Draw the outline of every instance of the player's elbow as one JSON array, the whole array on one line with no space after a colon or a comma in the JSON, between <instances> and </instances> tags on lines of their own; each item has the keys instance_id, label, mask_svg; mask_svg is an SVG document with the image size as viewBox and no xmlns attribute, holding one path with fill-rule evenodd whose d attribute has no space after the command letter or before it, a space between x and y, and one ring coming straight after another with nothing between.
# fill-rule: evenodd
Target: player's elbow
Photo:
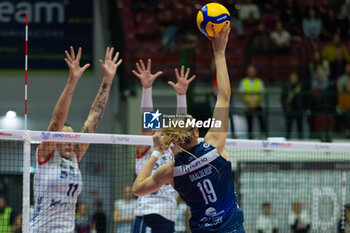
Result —
<instances>
[{"instance_id":1,"label":"player's elbow","mask_svg":"<svg viewBox=\"0 0 350 233\"><path fill-rule=\"evenodd\" d=\"M229 102L231 97L231 91L228 87L228 89L226 89L222 91L221 90L218 94L218 99L219 97L222 101L226 102Z\"/></svg>"},{"instance_id":2,"label":"player's elbow","mask_svg":"<svg viewBox=\"0 0 350 233\"><path fill-rule=\"evenodd\" d=\"M142 192L142 188L136 183L135 182L132 188L132 192L134 195L140 197L138 196L142 196L146 195Z\"/></svg>"}]
</instances>

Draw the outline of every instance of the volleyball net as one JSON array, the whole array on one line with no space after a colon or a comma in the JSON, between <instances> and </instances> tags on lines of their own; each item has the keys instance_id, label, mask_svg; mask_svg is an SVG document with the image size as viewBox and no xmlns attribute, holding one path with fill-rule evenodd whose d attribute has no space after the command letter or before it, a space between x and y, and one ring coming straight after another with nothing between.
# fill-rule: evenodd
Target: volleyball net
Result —
<instances>
[{"instance_id":1,"label":"volleyball net","mask_svg":"<svg viewBox=\"0 0 350 233\"><path fill-rule=\"evenodd\" d=\"M226 146L232 165L238 201L244 212L246 232L257 232L258 228L268 225L281 232L287 232L294 227L309 227L311 232L337 232L338 227L346 227L345 218L346 204L350 203L350 144L330 143L314 143L281 141L239 140L227 139ZM35 200L34 193L35 173L39 172L36 162L36 151L40 142L91 143L79 164L83 185L81 190L78 184L73 182L77 177L74 168L69 164L61 164L57 175L63 183L72 178L63 196L73 197L78 194L78 203L74 220L77 227L88 227L97 231L101 228L105 228L107 232L129 232L132 220L125 217L135 214L136 197L126 200L130 192L127 187L132 185L135 178L135 145L152 145L152 138L148 136L105 134L93 134L58 132L7 130L0 130L0 196L7 200L3 220L8 216L11 220L0 222L0 232L22 227L24 232L29 232L30 220L37 213L33 203L41 204L41 200ZM175 217L177 232L186 232L186 215L179 203ZM49 194L52 208L69 205L68 201L59 199L60 194ZM53 177L50 187L51 192L63 192ZM49 180L53 172L47 169L41 175ZM47 221L50 225L50 216L46 215ZM48 232L44 225L42 232Z\"/></svg>"}]
</instances>

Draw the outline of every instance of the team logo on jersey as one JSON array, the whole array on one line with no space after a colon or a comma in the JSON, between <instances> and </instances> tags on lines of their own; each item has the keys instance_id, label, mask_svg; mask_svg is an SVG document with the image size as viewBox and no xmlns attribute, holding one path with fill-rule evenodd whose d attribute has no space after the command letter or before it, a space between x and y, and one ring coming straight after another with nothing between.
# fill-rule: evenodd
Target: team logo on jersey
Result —
<instances>
[{"instance_id":1,"label":"team logo on jersey","mask_svg":"<svg viewBox=\"0 0 350 233\"><path fill-rule=\"evenodd\" d=\"M162 113L159 112L159 108L156 112L144 112L143 115L143 128L146 129L160 129L161 127L161 117Z\"/></svg>"},{"instance_id":2,"label":"team logo on jersey","mask_svg":"<svg viewBox=\"0 0 350 233\"><path fill-rule=\"evenodd\" d=\"M212 216L216 215L216 209L212 207L209 207L205 212L207 216Z\"/></svg>"},{"instance_id":3,"label":"team logo on jersey","mask_svg":"<svg viewBox=\"0 0 350 233\"><path fill-rule=\"evenodd\" d=\"M153 170L157 170L158 169L160 165L157 163L156 163L153 169Z\"/></svg>"},{"instance_id":4,"label":"team logo on jersey","mask_svg":"<svg viewBox=\"0 0 350 233\"><path fill-rule=\"evenodd\" d=\"M203 147L205 148L209 148L211 146L207 143L203 143Z\"/></svg>"},{"instance_id":5,"label":"team logo on jersey","mask_svg":"<svg viewBox=\"0 0 350 233\"><path fill-rule=\"evenodd\" d=\"M61 173L60 178L62 179L66 179L68 176L68 172L64 170L61 170Z\"/></svg>"}]
</instances>

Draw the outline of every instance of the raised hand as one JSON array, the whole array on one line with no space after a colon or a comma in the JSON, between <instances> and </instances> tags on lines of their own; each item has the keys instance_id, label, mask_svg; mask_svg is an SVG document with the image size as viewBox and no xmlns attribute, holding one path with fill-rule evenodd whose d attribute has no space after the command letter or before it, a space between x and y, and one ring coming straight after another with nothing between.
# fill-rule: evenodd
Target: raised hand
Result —
<instances>
[{"instance_id":1,"label":"raised hand","mask_svg":"<svg viewBox=\"0 0 350 233\"><path fill-rule=\"evenodd\" d=\"M164 133L162 131L158 130L154 132L152 136L153 142L154 150L159 150L157 151L163 152L162 145L163 145L163 141L162 136L164 136Z\"/></svg>"},{"instance_id":2,"label":"raised hand","mask_svg":"<svg viewBox=\"0 0 350 233\"><path fill-rule=\"evenodd\" d=\"M117 51L113 59L112 58L114 50L114 48L107 47L105 55L105 58L104 63L100 58L99 62L101 66L104 71L104 76L111 84L116 74L117 69L122 62L122 59L118 59L119 55L119 51L118 53Z\"/></svg>"},{"instance_id":3,"label":"raised hand","mask_svg":"<svg viewBox=\"0 0 350 233\"><path fill-rule=\"evenodd\" d=\"M177 68L175 68L175 74L177 79L177 83L175 84L174 82L170 81L167 83L170 85L174 88L178 95L182 95L186 94L189 84L193 81L196 76L194 75L192 75L190 79L188 79L190 70L190 68L187 68L186 70L186 74L184 71L184 65L183 67L182 65L180 75Z\"/></svg>"},{"instance_id":4,"label":"raised hand","mask_svg":"<svg viewBox=\"0 0 350 233\"><path fill-rule=\"evenodd\" d=\"M72 46L70 46L70 52L69 54L67 50L65 50L66 58L64 59L68 66L70 71L70 78L74 80L78 80L82 75L87 68L90 67L90 64L86 64L82 67L80 67L80 62L82 49L83 48L79 47L78 52L76 57L75 54L74 50Z\"/></svg>"},{"instance_id":5,"label":"raised hand","mask_svg":"<svg viewBox=\"0 0 350 233\"><path fill-rule=\"evenodd\" d=\"M226 47L228 40L228 38L231 28L227 26L229 25L226 23L222 30L220 34L217 33L214 26L212 26L212 29L214 33L214 36L208 39L210 39L211 40L213 49L214 50L214 54L225 53Z\"/></svg>"},{"instance_id":6,"label":"raised hand","mask_svg":"<svg viewBox=\"0 0 350 233\"><path fill-rule=\"evenodd\" d=\"M142 60L141 60L138 62L136 62L136 67L138 71L132 70L132 73L139 78L143 87L146 88L152 87L152 85L155 79L159 77L159 76L163 74L163 72L159 71L157 73L153 74L151 72L151 59L148 59L147 65L147 69L145 66Z\"/></svg>"}]
</instances>

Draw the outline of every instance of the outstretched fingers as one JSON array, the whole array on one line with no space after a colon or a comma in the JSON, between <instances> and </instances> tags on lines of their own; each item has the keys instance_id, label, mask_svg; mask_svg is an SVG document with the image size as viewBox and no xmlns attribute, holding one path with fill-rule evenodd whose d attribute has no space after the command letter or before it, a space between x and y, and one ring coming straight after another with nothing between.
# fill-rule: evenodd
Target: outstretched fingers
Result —
<instances>
[{"instance_id":1,"label":"outstretched fingers","mask_svg":"<svg viewBox=\"0 0 350 233\"><path fill-rule=\"evenodd\" d=\"M155 75L154 73L154 79L158 78L159 76L163 74L163 72L162 71L158 71Z\"/></svg>"},{"instance_id":2,"label":"outstretched fingers","mask_svg":"<svg viewBox=\"0 0 350 233\"><path fill-rule=\"evenodd\" d=\"M65 50L65 54L66 56L65 61L71 63L72 61L72 59L70 55L67 50Z\"/></svg>"},{"instance_id":3,"label":"outstretched fingers","mask_svg":"<svg viewBox=\"0 0 350 233\"><path fill-rule=\"evenodd\" d=\"M147 64L147 70L150 71L151 71L151 59L148 59Z\"/></svg>"},{"instance_id":4,"label":"outstretched fingers","mask_svg":"<svg viewBox=\"0 0 350 233\"><path fill-rule=\"evenodd\" d=\"M182 64L181 69L181 77L184 77L184 66Z\"/></svg>"},{"instance_id":5,"label":"outstretched fingers","mask_svg":"<svg viewBox=\"0 0 350 233\"><path fill-rule=\"evenodd\" d=\"M79 46L78 53L76 59L78 61L80 61L82 52L82 48L80 47Z\"/></svg>"},{"instance_id":6,"label":"outstretched fingers","mask_svg":"<svg viewBox=\"0 0 350 233\"><path fill-rule=\"evenodd\" d=\"M132 70L132 73L140 79L142 78L141 74L136 72L135 70Z\"/></svg>"},{"instance_id":7,"label":"outstretched fingers","mask_svg":"<svg viewBox=\"0 0 350 233\"><path fill-rule=\"evenodd\" d=\"M189 84L190 83L195 79L196 75L194 75L189 79L188 80Z\"/></svg>"},{"instance_id":8,"label":"outstretched fingers","mask_svg":"<svg viewBox=\"0 0 350 233\"><path fill-rule=\"evenodd\" d=\"M70 49L71 55L70 55L72 59L73 60L77 59L75 58L75 54L74 50L72 46L70 46Z\"/></svg>"},{"instance_id":9,"label":"outstretched fingers","mask_svg":"<svg viewBox=\"0 0 350 233\"><path fill-rule=\"evenodd\" d=\"M119 52L117 52L114 57L113 59L113 63L116 63L118 59L119 55Z\"/></svg>"},{"instance_id":10,"label":"outstretched fingers","mask_svg":"<svg viewBox=\"0 0 350 233\"><path fill-rule=\"evenodd\" d=\"M170 84L175 90L176 88L176 84L174 82L170 81L168 81L169 86Z\"/></svg>"},{"instance_id":11,"label":"outstretched fingers","mask_svg":"<svg viewBox=\"0 0 350 233\"><path fill-rule=\"evenodd\" d=\"M145 66L142 60L140 60L140 63L142 70L146 70Z\"/></svg>"},{"instance_id":12,"label":"outstretched fingers","mask_svg":"<svg viewBox=\"0 0 350 233\"><path fill-rule=\"evenodd\" d=\"M185 79L188 79L189 74L190 70L190 68L187 68L186 71L185 75Z\"/></svg>"},{"instance_id":13,"label":"outstretched fingers","mask_svg":"<svg viewBox=\"0 0 350 233\"><path fill-rule=\"evenodd\" d=\"M173 69L175 70L175 74L178 81L180 78L180 76L177 68Z\"/></svg>"},{"instance_id":14,"label":"outstretched fingers","mask_svg":"<svg viewBox=\"0 0 350 233\"><path fill-rule=\"evenodd\" d=\"M136 67L139 73L142 73L143 70L142 69L140 66L140 65L137 61L136 63Z\"/></svg>"},{"instance_id":15,"label":"outstretched fingers","mask_svg":"<svg viewBox=\"0 0 350 233\"><path fill-rule=\"evenodd\" d=\"M88 63L86 64L82 67L82 70L84 71L90 67L90 64Z\"/></svg>"}]
</instances>

